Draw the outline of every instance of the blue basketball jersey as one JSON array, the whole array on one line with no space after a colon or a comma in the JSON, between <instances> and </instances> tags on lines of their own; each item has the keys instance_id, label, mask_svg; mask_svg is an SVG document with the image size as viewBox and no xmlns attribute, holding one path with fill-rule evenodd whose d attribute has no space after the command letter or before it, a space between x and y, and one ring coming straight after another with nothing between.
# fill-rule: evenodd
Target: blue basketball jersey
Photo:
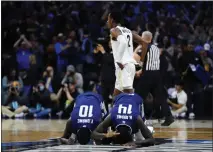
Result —
<instances>
[{"instance_id":1,"label":"blue basketball jersey","mask_svg":"<svg viewBox=\"0 0 213 152\"><path fill-rule=\"evenodd\" d=\"M120 125L125 125L129 126L132 130L134 133L133 129L134 130L137 118L141 113L142 98L139 95L135 94L130 94L122 93L115 97L114 106L111 111L111 117L113 125L115 128Z\"/></svg>"},{"instance_id":2,"label":"blue basketball jersey","mask_svg":"<svg viewBox=\"0 0 213 152\"><path fill-rule=\"evenodd\" d=\"M88 128L92 131L95 129L100 122L102 117L102 112L101 107L102 101L103 101L101 96L98 94L91 92L86 92L88 93L84 93L78 96L76 100L75 106L71 114L72 126L72 128L76 131L82 127L86 127Z\"/></svg>"}]
</instances>

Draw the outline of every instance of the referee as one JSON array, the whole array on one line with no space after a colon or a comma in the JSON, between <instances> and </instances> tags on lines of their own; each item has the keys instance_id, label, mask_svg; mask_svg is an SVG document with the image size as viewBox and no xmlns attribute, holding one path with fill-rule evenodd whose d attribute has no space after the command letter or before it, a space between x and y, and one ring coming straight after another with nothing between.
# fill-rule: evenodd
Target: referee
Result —
<instances>
[{"instance_id":1,"label":"referee","mask_svg":"<svg viewBox=\"0 0 213 152\"><path fill-rule=\"evenodd\" d=\"M148 46L144 55L144 48L141 54L141 59L144 58L142 61L144 60L143 64L142 65L142 69L137 72L136 73L136 77L140 76L139 82L137 83L135 92L140 95L143 99L146 99L149 93L153 93L152 94L154 98L154 103L155 109L160 109L160 106L165 119L164 123L160 124L163 126L168 126L175 121L172 115L168 105L166 101L166 98L163 91L163 86L161 78L160 69L160 51L158 47L152 44L151 45L152 37L152 33L148 31L146 31L142 33L142 39L146 42L144 45Z\"/></svg>"}]
</instances>

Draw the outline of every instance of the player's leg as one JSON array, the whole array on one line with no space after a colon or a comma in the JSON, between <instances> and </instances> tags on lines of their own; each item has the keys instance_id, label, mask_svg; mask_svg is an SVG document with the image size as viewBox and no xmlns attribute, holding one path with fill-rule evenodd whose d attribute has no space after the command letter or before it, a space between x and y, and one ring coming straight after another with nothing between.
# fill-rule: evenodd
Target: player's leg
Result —
<instances>
[{"instance_id":1,"label":"player's leg","mask_svg":"<svg viewBox=\"0 0 213 152\"><path fill-rule=\"evenodd\" d=\"M123 88L122 90L121 79L121 69L120 68L116 66L115 71L116 81L115 82L113 94L113 99L114 101L114 97L120 94L121 93L122 93Z\"/></svg>"},{"instance_id":2,"label":"player's leg","mask_svg":"<svg viewBox=\"0 0 213 152\"><path fill-rule=\"evenodd\" d=\"M118 71L117 69L115 73L116 75L115 88L114 89L112 102L111 107L113 106L115 96L120 95L118 94L122 93L121 77L121 70L118 69Z\"/></svg>"},{"instance_id":3,"label":"player's leg","mask_svg":"<svg viewBox=\"0 0 213 152\"><path fill-rule=\"evenodd\" d=\"M127 64L126 64L124 68L121 72L121 77L122 81L121 79L122 82L123 92L128 93L134 93L133 85L135 74L135 65L131 63Z\"/></svg>"},{"instance_id":4,"label":"player's leg","mask_svg":"<svg viewBox=\"0 0 213 152\"><path fill-rule=\"evenodd\" d=\"M154 126L153 128L152 123L148 123L146 122L150 122L145 119L144 108L143 104L142 102L140 109L142 121L143 119L144 123L150 131L152 133L154 133ZM140 130L137 130L139 131L135 134L134 135L134 140L137 141L144 140L144 138Z\"/></svg>"}]
</instances>

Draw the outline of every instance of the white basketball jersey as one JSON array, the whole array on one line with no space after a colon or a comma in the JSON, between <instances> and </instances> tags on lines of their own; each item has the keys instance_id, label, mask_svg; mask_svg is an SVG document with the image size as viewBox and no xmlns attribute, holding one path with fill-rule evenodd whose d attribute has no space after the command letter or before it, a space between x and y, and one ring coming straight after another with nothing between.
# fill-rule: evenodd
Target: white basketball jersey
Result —
<instances>
[{"instance_id":1,"label":"white basketball jersey","mask_svg":"<svg viewBox=\"0 0 213 152\"><path fill-rule=\"evenodd\" d=\"M124 27L119 26L115 27L117 28L121 31L122 35L126 38L127 42L127 44L124 50L122 51L124 51L123 56L121 60L121 62L122 64L133 63L135 64L136 62L133 57L133 51L134 53L133 46L133 38L131 30L128 29ZM120 55L117 50L119 45L119 42L117 41L115 41L111 39L111 43L113 52L113 56L115 60L116 58L116 57Z\"/></svg>"}]
</instances>

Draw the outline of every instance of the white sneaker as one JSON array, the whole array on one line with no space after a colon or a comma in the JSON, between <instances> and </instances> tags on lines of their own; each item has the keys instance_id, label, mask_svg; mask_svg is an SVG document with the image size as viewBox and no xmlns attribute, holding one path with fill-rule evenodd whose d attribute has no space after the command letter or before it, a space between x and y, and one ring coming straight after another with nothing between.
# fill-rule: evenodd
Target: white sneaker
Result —
<instances>
[{"instance_id":1,"label":"white sneaker","mask_svg":"<svg viewBox=\"0 0 213 152\"><path fill-rule=\"evenodd\" d=\"M189 119L194 119L195 117L195 115L192 111L189 115Z\"/></svg>"},{"instance_id":2,"label":"white sneaker","mask_svg":"<svg viewBox=\"0 0 213 152\"><path fill-rule=\"evenodd\" d=\"M154 127L150 126L147 126L147 127L153 135L154 132L155 134Z\"/></svg>"},{"instance_id":3,"label":"white sneaker","mask_svg":"<svg viewBox=\"0 0 213 152\"><path fill-rule=\"evenodd\" d=\"M186 113L184 112L180 114L180 117L183 118L186 116Z\"/></svg>"},{"instance_id":4,"label":"white sneaker","mask_svg":"<svg viewBox=\"0 0 213 152\"><path fill-rule=\"evenodd\" d=\"M60 118L62 117L63 113L63 111L61 111L55 114Z\"/></svg>"},{"instance_id":5,"label":"white sneaker","mask_svg":"<svg viewBox=\"0 0 213 152\"><path fill-rule=\"evenodd\" d=\"M147 126L152 126L153 125L153 121L151 120L145 120L144 124Z\"/></svg>"},{"instance_id":6,"label":"white sneaker","mask_svg":"<svg viewBox=\"0 0 213 152\"><path fill-rule=\"evenodd\" d=\"M15 114L15 118L19 118L24 117L24 113L23 112L19 114Z\"/></svg>"},{"instance_id":7,"label":"white sneaker","mask_svg":"<svg viewBox=\"0 0 213 152\"><path fill-rule=\"evenodd\" d=\"M152 127L153 123L152 120L147 120L144 122L145 124L152 134L155 132L154 129L153 125Z\"/></svg>"}]
</instances>

